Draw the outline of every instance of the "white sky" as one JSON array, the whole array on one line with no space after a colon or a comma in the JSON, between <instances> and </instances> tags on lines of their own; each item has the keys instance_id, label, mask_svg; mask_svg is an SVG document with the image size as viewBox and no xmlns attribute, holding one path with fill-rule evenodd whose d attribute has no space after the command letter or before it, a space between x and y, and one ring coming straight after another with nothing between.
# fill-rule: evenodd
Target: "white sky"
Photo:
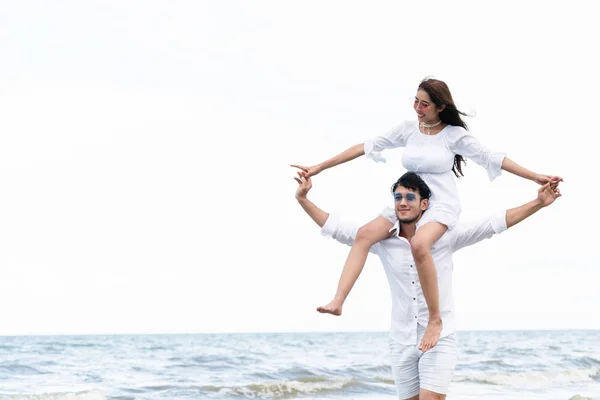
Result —
<instances>
[{"instance_id":1,"label":"white sky","mask_svg":"<svg viewBox=\"0 0 600 400\"><path fill-rule=\"evenodd\" d=\"M597 49L600 30L588 1L438 2L204 1L13 1L3 2L0 17L0 334L52 334L365 330L388 330L390 309L389 288L378 259L372 256L339 318L318 314L314 308L331 300L349 248L324 239L293 198L296 185L290 163L314 164L414 116L409 100L422 77L432 75L448 83L459 106L478 115L468 121L474 134L491 149L506 151L513 160L537 172L564 176L563 197L555 204L505 234L456 254L454 279L459 329L543 329L600 328L600 257L596 249L600 219L594 209L599 193L596 173L599 97ZM387 152L388 164L375 164L363 158L316 176L311 198L321 207L363 223L373 218L390 199L387 188L403 173L400 149ZM506 173L490 184L483 169L471 162L459 187L465 220L534 199L538 185Z\"/></svg>"}]
</instances>

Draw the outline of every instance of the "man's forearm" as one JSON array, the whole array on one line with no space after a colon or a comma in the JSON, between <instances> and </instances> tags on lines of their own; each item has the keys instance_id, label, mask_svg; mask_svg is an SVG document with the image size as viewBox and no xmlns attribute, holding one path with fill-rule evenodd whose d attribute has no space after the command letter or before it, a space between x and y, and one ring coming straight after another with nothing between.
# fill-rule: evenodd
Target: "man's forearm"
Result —
<instances>
[{"instance_id":1,"label":"man's forearm","mask_svg":"<svg viewBox=\"0 0 600 400\"><path fill-rule=\"evenodd\" d=\"M329 216L329 214L322 210L309 200L305 197L297 199L299 203L307 214L308 214L319 227L323 227L327 220Z\"/></svg>"},{"instance_id":2,"label":"man's forearm","mask_svg":"<svg viewBox=\"0 0 600 400\"><path fill-rule=\"evenodd\" d=\"M536 199L521 206L507 210L506 213L506 219L507 227L509 228L513 226L527 218L535 213L540 210L543 206L540 201Z\"/></svg>"}]
</instances>

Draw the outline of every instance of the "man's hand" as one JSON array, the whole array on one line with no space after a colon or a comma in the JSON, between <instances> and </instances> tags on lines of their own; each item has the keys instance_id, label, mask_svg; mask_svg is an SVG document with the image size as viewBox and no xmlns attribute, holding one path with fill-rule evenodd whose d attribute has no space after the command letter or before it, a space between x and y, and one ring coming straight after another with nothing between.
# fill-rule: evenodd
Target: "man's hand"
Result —
<instances>
[{"instance_id":1,"label":"man's hand","mask_svg":"<svg viewBox=\"0 0 600 400\"><path fill-rule=\"evenodd\" d=\"M297 183L298 181L299 186L296 191L295 196L297 200L306 199L307 194L308 192L312 187L312 183L310 177L306 178L303 175L300 171L298 172L299 178L294 177Z\"/></svg>"},{"instance_id":2,"label":"man's hand","mask_svg":"<svg viewBox=\"0 0 600 400\"><path fill-rule=\"evenodd\" d=\"M293 177L299 185L296 191L295 196L299 204L304 210L319 227L323 227L329 217L329 214L322 210L313 203L307 198L307 193L312 187L312 183L310 178L305 178L303 174L300 171L298 172L299 178Z\"/></svg>"},{"instance_id":3,"label":"man's hand","mask_svg":"<svg viewBox=\"0 0 600 400\"><path fill-rule=\"evenodd\" d=\"M506 226L509 228L519 223L534 214L541 209L548 206L554 202L557 198L561 196L560 190L558 188L558 184L555 184L548 182L538 189L538 195L536 199L529 202L518 207L510 209L506 211Z\"/></svg>"},{"instance_id":4,"label":"man's hand","mask_svg":"<svg viewBox=\"0 0 600 400\"><path fill-rule=\"evenodd\" d=\"M537 199L540 203L542 207L546 207L554 202L556 198L560 197L561 195L560 191L557 184L552 184L550 181L538 189L538 195Z\"/></svg>"}]
</instances>

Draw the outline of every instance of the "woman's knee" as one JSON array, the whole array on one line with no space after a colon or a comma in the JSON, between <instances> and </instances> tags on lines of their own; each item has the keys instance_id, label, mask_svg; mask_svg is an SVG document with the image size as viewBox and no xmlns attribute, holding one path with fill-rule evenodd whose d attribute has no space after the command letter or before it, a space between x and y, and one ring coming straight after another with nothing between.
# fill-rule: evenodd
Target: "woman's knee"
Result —
<instances>
[{"instance_id":1,"label":"woman's knee","mask_svg":"<svg viewBox=\"0 0 600 400\"><path fill-rule=\"evenodd\" d=\"M358 231L355 240L361 242L365 243L374 244L387 237L387 231L383 229L379 224L368 224L361 227Z\"/></svg>"},{"instance_id":2,"label":"woman's knee","mask_svg":"<svg viewBox=\"0 0 600 400\"><path fill-rule=\"evenodd\" d=\"M430 243L417 235L415 235L411 241L411 249L413 257L417 258L425 256L429 254L431 250L431 246Z\"/></svg>"}]
</instances>

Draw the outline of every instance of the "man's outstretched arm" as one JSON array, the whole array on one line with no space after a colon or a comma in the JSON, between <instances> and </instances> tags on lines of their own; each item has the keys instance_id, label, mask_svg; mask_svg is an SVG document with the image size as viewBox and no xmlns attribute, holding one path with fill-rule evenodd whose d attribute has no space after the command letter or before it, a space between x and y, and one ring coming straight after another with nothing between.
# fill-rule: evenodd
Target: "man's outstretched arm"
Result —
<instances>
[{"instance_id":1,"label":"man's outstretched arm","mask_svg":"<svg viewBox=\"0 0 600 400\"><path fill-rule=\"evenodd\" d=\"M538 189L538 198L518 207L510 209L506 211L506 225L508 229L529 217L541 209L553 203L555 199L561 196L560 191L557 187L552 186L551 183L547 183Z\"/></svg>"},{"instance_id":2,"label":"man's outstretched arm","mask_svg":"<svg viewBox=\"0 0 600 400\"><path fill-rule=\"evenodd\" d=\"M457 225L455 233L452 237L454 242L453 247L454 251L476 243L500 233L526 219L534 214L541 209L548 206L554 202L556 198L561 196L558 186L548 183L539 188L537 198L516 208L509 209L505 211L485 218L479 222L470 224L460 223Z\"/></svg>"},{"instance_id":3,"label":"man's outstretched arm","mask_svg":"<svg viewBox=\"0 0 600 400\"><path fill-rule=\"evenodd\" d=\"M300 184L296 192L295 196L298 202L304 210L318 226L322 228L325 224L328 218L329 218L329 214L318 207L307 198L307 192L312 188L312 183L310 178L306 179L303 177L299 178L293 178Z\"/></svg>"},{"instance_id":4,"label":"man's outstretched arm","mask_svg":"<svg viewBox=\"0 0 600 400\"><path fill-rule=\"evenodd\" d=\"M359 227L357 224L350 222L341 220L340 216L335 214L329 214L318 207L307 198L307 194L313 185L310 178L306 179L303 177L295 178L299 185L295 195L297 200L304 210L311 218L315 223L321 227L321 235L332 238L340 243L352 246L356 237ZM374 249L377 246L372 246L369 252L375 252Z\"/></svg>"}]
</instances>

